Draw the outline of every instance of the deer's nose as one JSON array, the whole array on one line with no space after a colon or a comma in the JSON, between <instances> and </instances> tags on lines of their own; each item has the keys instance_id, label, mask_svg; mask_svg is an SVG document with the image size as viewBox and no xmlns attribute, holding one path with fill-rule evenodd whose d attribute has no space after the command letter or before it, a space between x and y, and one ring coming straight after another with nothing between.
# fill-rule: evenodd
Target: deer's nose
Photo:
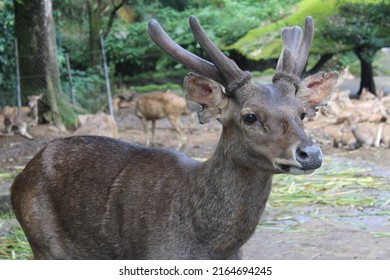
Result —
<instances>
[{"instance_id":1,"label":"deer's nose","mask_svg":"<svg viewBox=\"0 0 390 280\"><path fill-rule=\"evenodd\" d=\"M323 157L321 149L317 146L313 144L308 144L306 145L302 145L297 148L296 153L296 159L301 165L303 170L310 170L319 168L321 166Z\"/></svg>"}]
</instances>

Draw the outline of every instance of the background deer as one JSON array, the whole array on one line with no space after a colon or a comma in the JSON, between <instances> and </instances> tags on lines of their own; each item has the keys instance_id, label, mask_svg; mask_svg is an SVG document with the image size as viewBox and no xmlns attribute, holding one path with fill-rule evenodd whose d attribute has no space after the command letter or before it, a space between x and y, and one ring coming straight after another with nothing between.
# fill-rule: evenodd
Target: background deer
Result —
<instances>
[{"instance_id":1,"label":"background deer","mask_svg":"<svg viewBox=\"0 0 390 280\"><path fill-rule=\"evenodd\" d=\"M324 139L331 137L335 147L351 148L368 147L372 146L376 147L383 146L388 147L388 127L390 112L390 96L385 96L383 90L377 90L376 95L370 92L366 89L363 89L359 99L351 99L349 90L345 91L337 90L337 87L329 102L329 104L325 109L320 111L320 115L305 125L309 130L315 141L320 142Z\"/></svg>"},{"instance_id":2,"label":"background deer","mask_svg":"<svg viewBox=\"0 0 390 280\"><path fill-rule=\"evenodd\" d=\"M152 137L151 144L155 145L155 137L156 121L160 119L167 118L176 132L179 142L178 149L181 149L186 140L184 133L184 129L179 116L184 112L189 112L188 110L186 101L181 97L169 91L163 92L157 92L142 96L139 96L136 101L135 112L142 122L145 135L145 141L146 145L150 145L148 134L147 122L152 121L152 129L151 127Z\"/></svg>"},{"instance_id":3,"label":"background deer","mask_svg":"<svg viewBox=\"0 0 390 280\"><path fill-rule=\"evenodd\" d=\"M205 123L217 117L223 128L220 140L212 157L204 162L198 162L174 151L135 145L110 138L89 136L80 136L56 140L50 143L31 160L15 180L11 191L12 206L25 232L36 259L231 259L240 257L240 248L254 233L266 204L271 189L273 173L307 174L322 166L322 152L304 133L302 118L315 115L316 107L325 104L337 79L337 73L321 73L308 77L301 82L299 78L305 66L314 32L314 26L311 17L306 18L304 32L298 27L282 29L283 49L271 84L255 84L249 73L240 69L235 62L224 55L208 38L195 17L191 16L189 20L192 33L212 62L207 61L187 51L172 41L155 20L149 21L148 32L155 43L179 62L198 73L191 73L183 80L187 98L202 105L198 115L200 122Z\"/></svg>"},{"instance_id":4,"label":"background deer","mask_svg":"<svg viewBox=\"0 0 390 280\"><path fill-rule=\"evenodd\" d=\"M38 100L42 99L42 94L38 95L28 96L28 106L22 106L21 116L19 116L18 111L18 107L5 106L2 111L3 119L4 119L5 131L8 135L12 134L12 128L17 127L20 134L21 135L29 139L34 139L27 131L28 127L36 126L38 123Z\"/></svg>"}]
</instances>

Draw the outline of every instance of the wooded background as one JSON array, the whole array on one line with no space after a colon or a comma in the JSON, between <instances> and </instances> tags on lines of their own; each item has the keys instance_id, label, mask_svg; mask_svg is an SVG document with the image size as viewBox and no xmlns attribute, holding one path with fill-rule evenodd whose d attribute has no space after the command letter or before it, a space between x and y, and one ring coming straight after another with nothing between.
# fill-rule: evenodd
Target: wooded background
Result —
<instances>
[{"instance_id":1,"label":"wooded background","mask_svg":"<svg viewBox=\"0 0 390 280\"><path fill-rule=\"evenodd\" d=\"M378 75L389 75L389 64L381 50L390 46L390 1L328 0L269 0L265 1L251 0L244 1L224 0L186 0L180 1L162 0L0 0L0 106L16 105L16 62L20 70L20 86L23 103L30 94L45 93L43 101L52 112L54 122L59 128L73 122L78 112L95 112L104 110L106 105L104 76L102 72L101 37L104 41L109 68L110 83L115 95L132 87L141 90L151 90L163 88L181 87L183 76L189 71L161 52L151 41L146 32L147 21L155 17L172 38L189 51L205 57L188 28L188 15L196 15L209 36L228 56L236 61L241 68L252 71L256 75L272 74L281 50L280 28L284 26L302 25L306 16L313 16L316 28L314 41L305 74L329 69L338 70L348 67L353 74L361 77L358 96L364 87L375 94L376 88L373 76ZM67 58L69 63L76 104L72 104L71 99Z\"/></svg>"}]
</instances>

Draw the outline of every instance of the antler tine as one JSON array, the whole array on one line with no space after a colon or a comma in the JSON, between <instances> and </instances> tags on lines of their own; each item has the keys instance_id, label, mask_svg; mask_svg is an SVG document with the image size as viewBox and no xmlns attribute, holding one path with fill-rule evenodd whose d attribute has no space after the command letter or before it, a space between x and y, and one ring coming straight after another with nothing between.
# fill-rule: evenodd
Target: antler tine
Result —
<instances>
[{"instance_id":1,"label":"antler tine","mask_svg":"<svg viewBox=\"0 0 390 280\"><path fill-rule=\"evenodd\" d=\"M305 21L305 27L302 37L302 29L298 27L283 28L281 32L282 36L282 52L277 64L276 71L273 80L275 82L281 79L293 84L297 88L300 82L300 76L302 73L306 64L310 49L314 33L314 24L311 17L307 17Z\"/></svg>"},{"instance_id":2,"label":"antler tine","mask_svg":"<svg viewBox=\"0 0 390 280\"><path fill-rule=\"evenodd\" d=\"M299 50L298 55L298 65L296 71L301 75L305 67L309 54L310 49L314 34L314 23L312 17L308 16L310 17L306 17L305 21L304 34L301 41Z\"/></svg>"},{"instance_id":3,"label":"antler tine","mask_svg":"<svg viewBox=\"0 0 390 280\"><path fill-rule=\"evenodd\" d=\"M149 35L154 42L165 52L171 56L178 62L182 64L192 70L212 79L219 83L224 84L225 80L218 70L215 65L209 62L186 50L173 41L166 33L160 25L156 20L153 19L149 21L147 30Z\"/></svg>"},{"instance_id":4,"label":"antler tine","mask_svg":"<svg viewBox=\"0 0 390 280\"><path fill-rule=\"evenodd\" d=\"M219 70L225 80L223 84L227 88L227 92L233 92L237 88L247 81L251 76L248 72L241 70L235 62L223 54L223 52L217 48L217 46L211 41L202 28L199 23L195 16L189 16L189 22L190 28L193 33L195 38L201 47L206 53L214 64Z\"/></svg>"}]
</instances>

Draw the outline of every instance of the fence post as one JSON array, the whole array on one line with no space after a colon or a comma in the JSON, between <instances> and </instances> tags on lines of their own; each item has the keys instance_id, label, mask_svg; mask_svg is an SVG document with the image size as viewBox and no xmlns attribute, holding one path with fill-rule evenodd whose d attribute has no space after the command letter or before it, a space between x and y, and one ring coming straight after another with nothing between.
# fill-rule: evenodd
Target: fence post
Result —
<instances>
[{"instance_id":1,"label":"fence post","mask_svg":"<svg viewBox=\"0 0 390 280\"><path fill-rule=\"evenodd\" d=\"M106 89L108 101L108 105L109 113L111 116L114 116L113 112L112 99L110 83L109 79L108 70L106 59L104 44L104 41L102 37L100 37L100 41L102 56L103 64L103 68L105 77Z\"/></svg>"},{"instance_id":2,"label":"fence post","mask_svg":"<svg viewBox=\"0 0 390 280\"><path fill-rule=\"evenodd\" d=\"M66 63L67 67L68 77L69 84L71 97L73 106L77 105L76 104L75 100L75 96L73 88L73 84L72 80L70 64L69 54L68 53L65 55L66 59Z\"/></svg>"},{"instance_id":3,"label":"fence post","mask_svg":"<svg viewBox=\"0 0 390 280\"><path fill-rule=\"evenodd\" d=\"M16 73L16 90L17 100L18 112L18 116L21 117L22 113L22 108L21 95L20 76L19 62L18 47L18 43L16 38L15 41L15 55Z\"/></svg>"}]
</instances>

